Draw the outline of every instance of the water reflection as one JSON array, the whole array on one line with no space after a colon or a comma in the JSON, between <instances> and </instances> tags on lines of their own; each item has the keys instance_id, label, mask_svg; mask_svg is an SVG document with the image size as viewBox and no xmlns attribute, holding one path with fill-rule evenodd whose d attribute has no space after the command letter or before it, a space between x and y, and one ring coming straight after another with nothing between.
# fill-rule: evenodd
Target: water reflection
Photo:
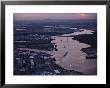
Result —
<instances>
[{"instance_id":1,"label":"water reflection","mask_svg":"<svg viewBox=\"0 0 110 88\"><path fill-rule=\"evenodd\" d=\"M50 51L44 50L33 49L27 48L20 48L23 50L29 50L37 52L41 52L49 54L53 56L54 58L55 56L56 62L57 64L64 68L68 70L73 70L84 73L85 74L96 75L97 73L97 60L95 59L86 59L86 53L85 53L82 51L81 50L82 48L86 48L91 46L89 45L84 43L80 43L79 41L73 39L73 38L75 35L88 34L92 34L93 31L91 30L83 30L83 31L71 33L72 34L66 34L58 36L53 36L51 37L55 40L52 40L52 43L55 43L57 50Z\"/></svg>"},{"instance_id":2,"label":"water reflection","mask_svg":"<svg viewBox=\"0 0 110 88\"><path fill-rule=\"evenodd\" d=\"M74 37L71 37L71 36L83 34L92 34L93 31L89 30L84 30L80 32L77 32L69 34L65 34L61 36L53 36L51 37L55 39L56 40L51 41L57 45L57 47L58 51L55 51L47 52L55 56L56 62L59 65L66 69L70 70L74 70L85 73L86 74L96 74L97 63L96 59L88 60L86 58L86 53L82 52L81 49L84 48L90 47L90 45L84 43L80 43L79 41L71 39Z\"/></svg>"}]
</instances>

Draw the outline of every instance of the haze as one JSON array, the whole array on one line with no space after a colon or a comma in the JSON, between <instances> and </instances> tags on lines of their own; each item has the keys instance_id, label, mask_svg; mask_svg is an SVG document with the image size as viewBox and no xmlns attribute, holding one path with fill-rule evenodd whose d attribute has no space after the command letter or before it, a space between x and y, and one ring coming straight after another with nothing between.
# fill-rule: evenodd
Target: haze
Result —
<instances>
[{"instance_id":1,"label":"haze","mask_svg":"<svg viewBox=\"0 0 110 88\"><path fill-rule=\"evenodd\" d=\"M97 19L97 14L95 13L14 13L13 16L14 20L20 21L25 20L37 20L50 19L66 19L64 20L68 19L72 19L70 20L74 19L72 20L83 19Z\"/></svg>"}]
</instances>

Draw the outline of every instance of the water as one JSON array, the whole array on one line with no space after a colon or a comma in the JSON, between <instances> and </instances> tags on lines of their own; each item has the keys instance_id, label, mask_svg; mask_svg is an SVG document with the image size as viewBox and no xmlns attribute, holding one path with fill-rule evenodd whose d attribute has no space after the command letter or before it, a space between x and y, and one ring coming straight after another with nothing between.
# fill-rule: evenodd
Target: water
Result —
<instances>
[{"instance_id":1,"label":"water","mask_svg":"<svg viewBox=\"0 0 110 88\"><path fill-rule=\"evenodd\" d=\"M64 68L69 70L73 70L81 72L85 74L91 75L96 74L97 74L97 59L86 59L86 53L82 52L81 49L84 48L90 47L90 45L84 43L80 43L79 41L71 39L74 38L69 36L73 36L83 34L93 34L91 30L84 30L80 32L75 32L70 34L66 34L59 36L53 36L51 37L55 39L56 40L51 41L57 45L57 47L58 51L47 51L43 50L31 49L31 50L39 52L42 52L53 55L55 57L56 61L57 64ZM25 49L29 49L30 50L29 48L25 48Z\"/></svg>"},{"instance_id":2,"label":"water","mask_svg":"<svg viewBox=\"0 0 110 88\"><path fill-rule=\"evenodd\" d=\"M67 37L73 35L88 34L92 34L93 31L89 30L84 30L84 31L72 33L70 34L65 34L61 36L54 36L52 37L56 40L51 41L57 45L57 47L58 51L51 51L50 54L54 55L56 59L56 63L66 69L70 70L74 70L82 72L86 74L96 74L97 68L97 60L95 59L90 59L92 60L86 59L86 53L82 52L81 49L84 48L90 47L90 45L84 43L80 43L79 41L71 39L74 37Z\"/></svg>"}]
</instances>

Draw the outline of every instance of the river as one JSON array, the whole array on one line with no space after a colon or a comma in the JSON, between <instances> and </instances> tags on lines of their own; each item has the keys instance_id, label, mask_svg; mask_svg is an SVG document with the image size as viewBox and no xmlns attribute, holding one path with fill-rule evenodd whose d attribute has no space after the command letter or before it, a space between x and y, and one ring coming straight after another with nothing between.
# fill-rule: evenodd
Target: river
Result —
<instances>
[{"instance_id":1,"label":"river","mask_svg":"<svg viewBox=\"0 0 110 88\"><path fill-rule=\"evenodd\" d=\"M84 48L90 47L90 45L84 43L80 43L79 41L71 39L74 38L69 36L73 36L83 34L92 34L93 31L91 30L84 30L80 32L76 32L69 34L65 34L61 36L51 36L56 40L51 41L57 45L57 47L58 51L51 51L50 54L54 55L54 56L56 59L56 63L66 69L71 70L75 70L81 72L85 74L96 74L97 72L97 59L86 59L86 53L82 52L81 49Z\"/></svg>"},{"instance_id":2,"label":"river","mask_svg":"<svg viewBox=\"0 0 110 88\"><path fill-rule=\"evenodd\" d=\"M57 51L53 50L53 51L40 50L36 49L31 49L31 50L39 52L42 52L53 55L55 57L56 61L57 64L64 68L68 70L73 70L81 72L85 74L92 75L96 75L97 73L97 59L86 59L86 53L85 53L82 51L81 50L82 48L86 48L91 46L90 45L83 43L80 42L76 40L72 39L75 35L88 34L94 34L92 33L93 31L91 30L83 30L83 31L71 33L72 34L65 34L58 36L52 36L53 39L55 39L51 42L54 43L57 45L57 49L59 49ZM27 51L27 49L30 50L30 48L25 48ZM22 47L21 49L23 49Z\"/></svg>"}]
</instances>

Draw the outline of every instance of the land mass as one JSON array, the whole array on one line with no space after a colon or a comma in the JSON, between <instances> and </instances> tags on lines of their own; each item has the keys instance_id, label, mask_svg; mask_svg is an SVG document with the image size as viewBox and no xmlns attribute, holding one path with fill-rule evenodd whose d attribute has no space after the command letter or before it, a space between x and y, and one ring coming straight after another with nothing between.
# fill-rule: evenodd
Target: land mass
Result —
<instances>
[{"instance_id":1,"label":"land mass","mask_svg":"<svg viewBox=\"0 0 110 88\"><path fill-rule=\"evenodd\" d=\"M69 70L65 69L58 65L56 63L55 57L52 56L52 55L45 53L41 52L33 51L29 49L30 50L16 49L15 55L14 58L15 58L14 63L15 64L14 69L14 75L85 75L81 72L80 72L73 70Z\"/></svg>"},{"instance_id":2,"label":"land mass","mask_svg":"<svg viewBox=\"0 0 110 88\"><path fill-rule=\"evenodd\" d=\"M97 59L97 31L94 31L93 34L87 34L77 35L72 38L75 40L77 40L82 43L86 43L87 44L91 46L87 48L82 48L81 51L85 52L87 54L86 59Z\"/></svg>"}]
</instances>

